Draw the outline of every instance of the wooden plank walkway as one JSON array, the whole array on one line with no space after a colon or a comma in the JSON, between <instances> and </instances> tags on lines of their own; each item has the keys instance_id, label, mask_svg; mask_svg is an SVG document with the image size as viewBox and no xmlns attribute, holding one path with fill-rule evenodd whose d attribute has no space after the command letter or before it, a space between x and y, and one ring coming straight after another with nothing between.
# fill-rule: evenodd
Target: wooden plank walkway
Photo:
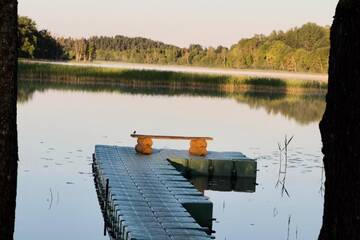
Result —
<instances>
[{"instance_id":1,"label":"wooden plank walkway","mask_svg":"<svg viewBox=\"0 0 360 240\"><path fill-rule=\"evenodd\" d=\"M185 178L166 160L170 158L189 158L188 152L183 150L173 150L169 149L159 150L155 149L153 154L149 155L137 154L133 148L125 147L97 145L95 148L93 169L100 203L102 207L107 224L113 235L116 239L133 240L137 239L176 240L189 240L196 239L201 240L212 239L205 231L211 231L213 214L213 204ZM225 154L210 152L207 158L214 159L224 159L245 156L238 153L231 153Z\"/></svg>"}]
</instances>

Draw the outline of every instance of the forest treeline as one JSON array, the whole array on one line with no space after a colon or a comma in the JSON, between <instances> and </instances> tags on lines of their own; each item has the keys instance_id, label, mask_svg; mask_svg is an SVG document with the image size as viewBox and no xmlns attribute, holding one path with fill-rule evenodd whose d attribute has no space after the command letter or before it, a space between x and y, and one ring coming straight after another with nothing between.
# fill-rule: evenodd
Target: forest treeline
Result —
<instances>
[{"instance_id":1,"label":"forest treeline","mask_svg":"<svg viewBox=\"0 0 360 240\"><path fill-rule=\"evenodd\" d=\"M53 60L68 59L68 54L64 51L64 46L59 43L47 30L38 30L34 21L27 17L18 17L18 35L19 57L24 58L47 59Z\"/></svg>"},{"instance_id":2,"label":"forest treeline","mask_svg":"<svg viewBox=\"0 0 360 240\"><path fill-rule=\"evenodd\" d=\"M61 37L57 38L52 37L47 30L37 31L35 22L26 17L19 17L20 56L26 58L59 59L82 61L89 61L98 60L156 64L172 64L231 68L262 69L281 70L299 72L314 72L323 73L327 72L330 42L329 37L329 27L322 27L310 22L298 28L294 28L287 31L274 31L269 35L256 35L251 38L243 39L229 48L221 46L215 47L203 47L198 44L193 44L186 48L182 48L149 39L139 37L131 38L119 35L114 37L98 36L78 39Z\"/></svg>"}]
</instances>

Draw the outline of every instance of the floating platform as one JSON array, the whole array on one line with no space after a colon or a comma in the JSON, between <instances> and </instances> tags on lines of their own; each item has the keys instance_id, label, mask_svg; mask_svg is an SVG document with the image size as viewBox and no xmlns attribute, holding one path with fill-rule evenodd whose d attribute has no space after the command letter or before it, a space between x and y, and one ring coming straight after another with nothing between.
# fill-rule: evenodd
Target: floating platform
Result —
<instances>
[{"instance_id":1,"label":"floating platform","mask_svg":"<svg viewBox=\"0 0 360 240\"><path fill-rule=\"evenodd\" d=\"M249 159L245 156L240 153L209 153L206 158L192 157L194 156L172 157L170 156L168 159L178 170L189 175L194 176L223 177L234 178L251 178L256 176L256 161Z\"/></svg>"},{"instance_id":2,"label":"floating platform","mask_svg":"<svg viewBox=\"0 0 360 240\"><path fill-rule=\"evenodd\" d=\"M234 162L246 160L245 156L239 153L221 153L211 152L205 157L191 157L187 151L183 150L161 149L163 150L154 149L152 155L145 155L137 154L134 148L126 147L97 145L95 148L93 168L98 196L104 215L105 221L113 237L121 240L150 239L189 240L196 239L200 240L211 239L210 233L212 229L213 213L213 203L191 184L168 160L173 159L189 159L198 161L229 160L232 166ZM252 174L256 174L256 166Z\"/></svg>"}]
</instances>

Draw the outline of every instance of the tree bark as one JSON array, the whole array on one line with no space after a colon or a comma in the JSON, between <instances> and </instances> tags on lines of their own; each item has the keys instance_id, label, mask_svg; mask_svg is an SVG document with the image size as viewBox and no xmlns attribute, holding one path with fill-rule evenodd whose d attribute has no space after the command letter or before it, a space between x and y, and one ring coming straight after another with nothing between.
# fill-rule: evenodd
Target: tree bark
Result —
<instances>
[{"instance_id":1,"label":"tree bark","mask_svg":"<svg viewBox=\"0 0 360 240\"><path fill-rule=\"evenodd\" d=\"M8 240L13 239L15 217L16 195L18 155L17 138L16 113L17 87L17 0L0 0L0 236L1 240Z\"/></svg>"},{"instance_id":2,"label":"tree bark","mask_svg":"<svg viewBox=\"0 0 360 240\"><path fill-rule=\"evenodd\" d=\"M329 63L329 79L326 111L320 124L320 128L323 142L324 166L326 174L323 225L319 237L322 240L360 239L360 0L340 0L337 7L336 12L331 30L331 45Z\"/></svg>"}]
</instances>

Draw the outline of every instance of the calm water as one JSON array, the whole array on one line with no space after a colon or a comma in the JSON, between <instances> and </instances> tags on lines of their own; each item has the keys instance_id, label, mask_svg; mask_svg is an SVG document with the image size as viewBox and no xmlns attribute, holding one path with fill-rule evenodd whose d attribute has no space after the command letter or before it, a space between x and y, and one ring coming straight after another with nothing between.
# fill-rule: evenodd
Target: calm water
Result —
<instances>
[{"instance_id":1,"label":"calm water","mask_svg":"<svg viewBox=\"0 0 360 240\"><path fill-rule=\"evenodd\" d=\"M239 151L258 160L257 186L254 192L227 192L206 190L205 194L214 202L214 227L216 239L236 240L241 239L316 239L321 225L323 199L322 192L322 166L321 141L318 127L325 105L323 97L289 97L279 94L261 94L247 93L235 95L226 95L202 92L183 92L179 90L144 90L122 89L116 86L69 86L62 84L20 83L18 108L19 152L20 157L19 170L15 239L109 239L103 236L103 221L97 198L91 173L92 154L95 144L134 146L136 141L128 136L132 132L183 135L210 135L216 139L208 145L210 150L229 151ZM286 174L281 173L279 185L279 159L278 142L283 142L285 134L294 137L288 149L288 164ZM157 147L187 149L187 142L158 140L153 144Z\"/></svg>"}]
</instances>

